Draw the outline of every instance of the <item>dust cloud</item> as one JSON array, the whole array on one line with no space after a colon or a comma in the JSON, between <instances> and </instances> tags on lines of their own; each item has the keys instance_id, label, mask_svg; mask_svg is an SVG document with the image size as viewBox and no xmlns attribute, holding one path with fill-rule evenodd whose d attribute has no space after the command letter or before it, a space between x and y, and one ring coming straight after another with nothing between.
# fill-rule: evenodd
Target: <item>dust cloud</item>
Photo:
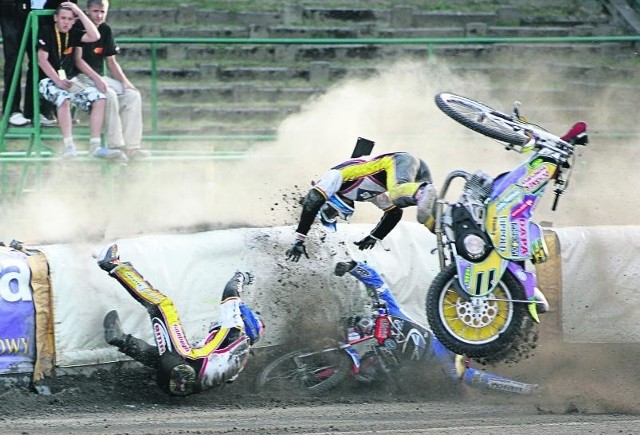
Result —
<instances>
[{"instance_id":1,"label":"dust cloud","mask_svg":"<svg viewBox=\"0 0 640 435\"><path fill-rule=\"evenodd\" d=\"M521 73L516 70L518 87L495 85L510 78L477 70L462 72L449 67L445 61L423 62L403 61L380 67L379 73L369 78L348 78L333 85L325 94L306 103L300 112L289 117L278 127L277 142L255 147L244 159L207 161L193 160L132 164L127 167L112 167L109 174L99 174L97 165L72 163L46 167L45 182L3 210L2 240L17 239L27 243L70 243L82 240L98 240L152 233L244 226L274 226L295 224L298 216L297 201L326 169L349 157L358 136L376 141L374 152L408 151L424 159L430 166L437 185L452 169L481 170L493 175L512 169L523 157L503 150L492 140L466 129L440 112L432 100L438 92L449 91L480 100L502 111L510 111L514 100L521 100L523 113L534 121L560 135L577 120L606 120L606 125L590 125L596 129L616 130L611 120L629 124L627 112L612 117L616 109L616 94L604 88L601 98L591 90L588 106L582 93L576 101L571 101L572 92L548 92L539 85L543 77L553 77L550 70ZM579 152L571 188L561 201L559 211L550 213L551 192L539 207L537 218L557 225L632 224L637 223L637 213L619 212L629 200L629 194L619 188L621 182L638 186L637 172L632 167L640 151L631 143L611 143L596 135L590 146ZM376 222L380 211L368 204L362 204L355 216L355 222ZM512 53L504 53L498 63L516 65L511 60ZM546 83L570 84L565 78L555 77ZM414 219L414 211L409 211L404 219ZM566 108L566 114L556 109Z\"/></svg>"}]
</instances>

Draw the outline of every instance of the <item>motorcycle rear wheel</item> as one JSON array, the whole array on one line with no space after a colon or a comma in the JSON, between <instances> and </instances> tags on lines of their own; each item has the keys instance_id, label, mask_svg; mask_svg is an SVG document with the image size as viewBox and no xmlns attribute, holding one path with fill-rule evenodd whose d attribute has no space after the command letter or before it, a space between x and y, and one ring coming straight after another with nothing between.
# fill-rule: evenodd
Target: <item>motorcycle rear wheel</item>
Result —
<instances>
[{"instance_id":1,"label":"motorcycle rear wheel","mask_svg":"<svg viewBox=\"0 0 640 435\"><path fill-rule=\"evenodd\" d=\"M256 383L258 390L282 391L291 390L304 390L316 394L320 394L335 388L347 377L351 370L352 360L343 350L337 350L314 353L308 356L303 356L311 352L300 350L288 353L278 358L269 364L259 373Z\"/></svg>"},{"instance_id":2,"label":"motorcycle rear wheel","mask_svg":"<svg viewBox=\"0 0 640 435\"><path fill-rule=\"evenodd\" d=\"M468 98L449 93L441 93L436 95L435 102L438 108L451 118L468 128L479 133L497 140L516 145L524 145L531 139L518 126L519 122L512 120L511 116L495 110L484 104Z\"/></svg>"},{"instance_id":3,"label":"motorcycle rear wheel","mask_svg":"<svg viewBox=\"0 0 640 435\"><path fill-rule=\"evenodd\" d=\"M524 286L507 270L490 296L498 301L480 300L476 311L472 310L471 304L463 300L454 288L454 281L458 279L455 264L451 264L441 271L433 281L427 293L426 308L427 318L433 332L443 345L456 354L465 355L482 363L513 362L517 361L531 349L537 339L537 326L528 316L528 308L526 303L509 302L508 299L525 300Z\"/></svg>"}]
</instances>

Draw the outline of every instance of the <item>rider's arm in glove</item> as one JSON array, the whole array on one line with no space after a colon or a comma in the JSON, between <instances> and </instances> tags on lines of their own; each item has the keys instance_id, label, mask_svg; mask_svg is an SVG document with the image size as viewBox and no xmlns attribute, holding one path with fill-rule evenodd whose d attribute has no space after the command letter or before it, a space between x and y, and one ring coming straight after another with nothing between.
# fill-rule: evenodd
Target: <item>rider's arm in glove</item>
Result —
<instances>
[{"instance_id":1,"label":"rider's arm in glove","mask_svg":"<svg viewBox=\"0 0 640 435\"><path fill-rule=\"evenodd\" d=\"M303 206L299 223L296 232L296 239L289 249L286 251L287 259L297 262L303 254L309 259L304 243L307 234L316 217L317 214L322 206L326 202L326 198L321 190L314 188L310 189L303 202L302 205Z\"/></svg>"},{"instance_id":2,"label":"rider's arm in glove","mask_svg":"<svg viewBox=\"0 0 640 435\"><path fill-rule=\"evenodd\" d=\"M335 275L340 277L344 275L346 273L351 271L356 267L357 263L358 262L351 260L353 261L343 262L338 262L335 267L334 272Z\"/></svg>"},{"instance_id":3,"label":"rider's arm in glove","mask_svg":"<svg viewBox=\"0 0 640 435\"><path fill-rule=\"evenodd\" d=\"M300 257L304 254L306 258L309 258L304 244L304 240L305 236L301 234L296 234L297 239L295 241L287 251L286 250L287 259L291 260L295 262L299 261Z\"/></svg>"},{"instance_id":4,"label":"rider's arm in glove","mask_svg":"<svg viewBox=\"0 0 640 435\"><path fill-rule=\"evenodd\" d=\"M361 240L353 243L361 250L370 249L374 247L377 241L381 240L395 227L402 217L403 213L402 209L391 205L390 209L386 209L382 217L379 222L370 234Z\"/></svg>"}]
</instances>

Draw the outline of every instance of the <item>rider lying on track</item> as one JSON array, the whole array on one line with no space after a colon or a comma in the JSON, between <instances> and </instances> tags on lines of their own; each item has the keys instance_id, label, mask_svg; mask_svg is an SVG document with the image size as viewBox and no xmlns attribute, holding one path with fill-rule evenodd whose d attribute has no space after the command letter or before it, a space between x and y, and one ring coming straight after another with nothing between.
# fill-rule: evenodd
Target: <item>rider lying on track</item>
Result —
<instances>
[{"instance_id":1,"label":"rider lying on track","mask_svg":"<svg viewBox=\"0 0 640 435\"><path fill-rule=\"evenodd\" d=\"M496 390L525 394L529 394L535 391L538 385L520 382L475 369L469 366L468 362L461 355L456 355L444 347L428 328L415 321L401 309L389 287L377 271L365 262L357 262L352 260L347 262L338 262L335 267L334 275L341 276L348 272L363 283L370 296L376 291L380 300L384 303L392 316L403 320L401 328L408 338L408 331L412 329L418 329L426 341L426 347L420 349L415 342L405 344L401 354L410 359L430 361L436 359L442 366L443 371L456 381L460 381L467 385Z\"/></svg>"},{"instance_id":2,"label":"rider lying on track","mask_svg":"<svg viewBox=\"0 0 640 435\"><path fill-rule=\"evenodd\" d=\"M239 299L244 286L252 284L253 277L249 272L236 272L224 288L219 309L219 319L211 324L208 335L194 348L188 343L173 302L149 284L130 263L120 261L117 245L111 245L99 256L98 265L121 284L133 298L146 308L150 317L155 339L155 346L122 331L117 311L111 311L105 316L104 323L105 340L120 351L143 364L157 369L157 381L159 386L169 394L185 396L226 383L233 382L246 365L252 345L259 340L264 328L260 317Z\"/></svg>"}]
</instances>

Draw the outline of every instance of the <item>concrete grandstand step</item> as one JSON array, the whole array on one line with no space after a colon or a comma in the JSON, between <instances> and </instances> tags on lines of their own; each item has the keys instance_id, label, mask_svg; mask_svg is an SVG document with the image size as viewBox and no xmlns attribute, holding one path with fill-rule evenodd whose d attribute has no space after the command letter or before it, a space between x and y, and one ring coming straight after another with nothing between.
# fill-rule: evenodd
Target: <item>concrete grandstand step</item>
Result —
<instances>
[{"instance_id":1,"label":"concrete grandstand step","mask_svg":"<svg viewBox=\"0 0 640 435\"><path fill-rule=\"evenodd\" d=\"M224 11L220 10L198 9L195 19L195 24L208 27L217 25L226 26L233 25L256 26L268 26L282 24L285 16L281 10L275 11L236 11L230 10Z\"/></svg>"},{"instance_id":2,"label":"concrete grandstand step","mask_svg":"<svg viewBox=\"0 0 640 435\"><path fill-rule=\"evenodd\" d=\"M370 26L328 27L330 26L289 26L282 25L278 26L270 26L267 30L269 37L276 38L355 38L367 36L370 31Z\"/></svg>"},{"instance_id":3,"label":"concrete grandstand step","mask_svg":"<svg viewBox=\"0 0 640 435\"><path fill-rule=\"evenodd\" d=\"M250 125L240 125L236 122L209 122L203 123L194 123L184 124L178 127L163 127L159 133L163 135L172 136L207 135L248 136L250 141L250 137L272 136L277 133L277 123L272 123L261 125L254 123Z\"/></svg>"},{"instance_id":4,"label":"concrete grandstand step","mask_svg":"<svg viewBox=\"0 0 640 435\"><path fill-rule=\"evenodd\" d=\"M465 36L465 28L461 26L455 27L446 27L422 27L418 28L414 27L410 28L389 28L379 29L378 36L382 38L461 38Z\"/></svg>"},{"instance_id":5,"label":"concrete grandstand step","mask_svg":"<svg viewBox=\"0 0 640 435\"><path fill-rule=\"evenodd\" d=\"M119 56L121 59L132 60L150 60L152 55L152 48L145 44L128 44L120 46L120 52ZM169 44L164 44L162 45L156 46L156 58L162 60L168 58Z\"/></svg>"},{"instance_id":6,"label":"concrete grandstand step","mask_svg":"<svg viewBox=\"0 0 640 435\"><path fill-rule=\"evenodd\" d=\"M495 13L486 13L480 12L476 13L462 12L414 12L412 19L412 27L424 27L428 28L449 27L463 27L469 23L484 23L487 25L495 25L499 16Z\"/></svg>"},{"instance_id":7,"label":"concrete grandstand step","mask_svg":"<svg viewBox=\"0 0 640 435\"><path fill-rule=\"evenodd\" d=\"M181 49L186 60L206 60L210 62L213 60L224 60L243 61L254 64L258 62L274 62L281 61L286 57L290 57L280 53L289 49L285 46L261 45L245 45L223 44L192 44Z\"/></svg>"},{"instance_id":8,"label":"concrete grandstand step","mask_svg":"<svg viewBox=\"0 0 640 435\"><path fill-rule=\"evenodd\" d=\"M120 26L125 23L130 24L134 23L138 24L157 23L175 23L178 12L178 9L174 7L170 8L164 8L160 7L151 9L144 8L114 7L109 10L109 22Z\"/></svg>"},{"instance_id":9,"label":"concrete grandstand step","mask_svg":"<svg viewBox=\"0 0 640 435\"><path fill-rule=\"evenodd\" d=\"M293 51L294 60L301 61L341 60L347 61L362 60L375 60L380 54L382 49L382 45L364 44L351 44L347 45L302 45L294 47Z\"/></svg>"},{"instance_id":10,"label":"concrete grandstand step","mask_svg":"<svg viewBox=\"0 0 640 435\"><path fill-rule=\"evenodd\" d=\"M313 96L318 95L324 92L323 88L312 87L294 88L275 86L270 87L260 86L254 83L235 83L230 85L214 86L199 85L197 86L178 86L172 87L166 86L161 89L159 93L160 98L167 98L172 102L193 102L217 100L230 102L247 103L253 102L257 103L264 102L304 102Z\"/></svg>"},{"instance_id":11,"label":"concrete grandstand step","mask_svg":"<svg viewBox=\"0 0 640 435\"><path fill-rule=\"evenodd\" d=\"M175 68L164 68L162 67L157 69L157 75L159 79L174 79L178 78L183 79L200 78L201 72L199 68L190 68L186 67L182 68L177 67ZM129 67L127 70L127 75L143 77L151 77L151 71L149 67Z\"/></svg>"},{"instance_id":12,"label":"concrete grandstand step","mask_svg":"<svg viewBox=\"0 0 640 435\"><path fill-rule=\"evenodd\" d=\"M251 63L261 62L288 63L300 61L355 60L374 60L385 45L375 44L307 44L302 43L290 45L241 45L226 45L222 44L200 45L194 45L181 50L187 60L232 60L236 61L245 60Z\"/></svg>"},{"instance_id":13,"label":"concrete grandstand step","mask_svg":"<svg viewBox=\"0 0 640 435\"><path fill-rule=\"evenodd\" d=\"M281 120L290 114L298 112L300 107L299 105L261 106L246 106L242 107L217 105L213 106L209 105L173 105L169 106L163 106L158 109L160 118L166 116L174 120L183 119L192 121L203 119L221 121L243 121L256 120L273 122Z\"/></svg>"},{"instance_id":14,"label":"concrete grandstand step","mask_svg":"<svg viewBox=\"0 0 640 435\"><path fill-rule=\"evenodd\" d=\"M308 80L309 76L308 68L271 67L233 67L221 66L217 64L201 64L200 69L203 76L209 76L213 75L218 79L222 81L237 80L253 80L276 81L297 79Z\"/></svg>"},{"instance_id":15,"label":"concrete grandstand step","mask_svg":"<svg viewBox=\"0 0 640 435\"><path fill-rule=\"evenodd\" d=\"M597 14L592 14L588 17L579 18L574 16L555 16L551 14L546 16L522 16L520 20L520 25L527 26L551 26L572 28L572 27L588 25L592 26L607 25L610 19L606 14L596 13Z\"/></svg>"},{"instance_id":16,"label":"concrete grandstand step","mask_svg":"<svg viewBox=\"0 0 640 435\"><path fill-rule=\"evenodd\" d=\"M308 20L319 22L331 20L333 21L362 22L389 21L389 10L361 8L332 8L313 6L307 6L302 8L302 18Z\"/></svg>"},{"instance_id":17,"label":"concrete grandstand step","mask_svg":"<svg viewBox=\"0 0 640 435\"><path fill-rule=\"evenodd\" d=\"M520 26L509 27L505 26L489 26L486 30L486 34L481 36L500 37L561 37L575 35L571 28L563 27L542 27ZM589 32L586 28L584 32Z\"/></svg>"},{"instance_id":18,"label":"concrete grandstand step","mask_svg":"<svg viewBox=\"0 0 640 435\"><path fill-rule=\"evenodd\" d=\"M200 38L246 38L250 37L250 29L246 26L238 26L234 27L228 26L223 27L195 28L179 28L175 29L164 28L160 30L160 35L163 37L172 38L177 37Z\"/></svg>"}]
</instances>

